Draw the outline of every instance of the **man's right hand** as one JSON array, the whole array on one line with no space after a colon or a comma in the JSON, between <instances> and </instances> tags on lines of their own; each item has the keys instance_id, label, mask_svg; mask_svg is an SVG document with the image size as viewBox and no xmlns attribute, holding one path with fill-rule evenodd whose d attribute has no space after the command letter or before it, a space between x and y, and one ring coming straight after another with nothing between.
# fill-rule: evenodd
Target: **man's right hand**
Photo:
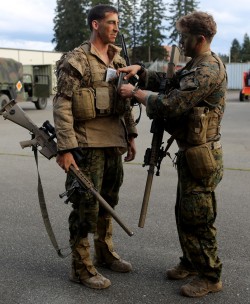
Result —
<instances>
[{"instance_id":1,"label":"man's right hand","mask_svg":"<svg viewBox=\"0 0 250 304\"><path fill-rule=\"evenodd\" d=\"M118 74L121 72L123 72L127 74L124 78L126 80L127 80L132 77L136 75L137 73L141 68L141 66L139 65L131 65L126 67L120 68L117 70Z\"/></svg>"},{"instance_id":2,"label":"man's right hand","mask_svg":"<svg viewBox=\"0 0 250 304\"><path fill-rule=\"evenodd\" d=\"M61 154L57 154L56 161L61 168L67 173L69 170L69 168L72 164L78 171L79 169L75 161L73 155L69 152L68 152Z\"/></svg>"}]
</instances>

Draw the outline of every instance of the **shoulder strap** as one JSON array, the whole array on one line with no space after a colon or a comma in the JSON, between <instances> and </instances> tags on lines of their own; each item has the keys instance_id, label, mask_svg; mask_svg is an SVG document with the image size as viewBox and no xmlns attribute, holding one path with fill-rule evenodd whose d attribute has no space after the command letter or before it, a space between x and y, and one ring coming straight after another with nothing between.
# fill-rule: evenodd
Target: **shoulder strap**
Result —
<instances>
[{"instance_id":1,"label":"shoulder strap","mask_svg":"<svg viewBox=\"0 0 250 304\"><path fill-rule=\"evenodd\" d=\"M34 148L34 155L36 163L38 176L38 195L40 208L43 220L46 230L51 242L57 253L59 257L64 258L65 258L71 254L71 251L69 254L65 255L64 255L60 252L65 249L67 248L60 249L57 242L49 217L46 204L45 199L44 193L41 180L39 171L38 167L38 163L37 148Z\"/></svg>"}]
</instances>

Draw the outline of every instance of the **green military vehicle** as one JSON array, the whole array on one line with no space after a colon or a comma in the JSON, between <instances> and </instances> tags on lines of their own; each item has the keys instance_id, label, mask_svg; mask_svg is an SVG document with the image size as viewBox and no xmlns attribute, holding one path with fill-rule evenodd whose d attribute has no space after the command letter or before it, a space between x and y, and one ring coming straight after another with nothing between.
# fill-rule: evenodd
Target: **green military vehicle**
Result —
<instances>
[{"instance_id":1,"label":"green military vehicle","mask_svg":"<svg viewBox=\"0 0 250 304\"><path fill-rule=\"evenodd\" d=\"M37 109L45 109L47 105L47 100L50 95L50 83L48 75L38 75L35 69L31 69L32 72L28 74L23 72L23 65L19 62L13 59L7 58L0 58L0 109L11 100L14 99L18 102L21 101L30 101L34 103Z\"/></svg>"}]
</instances>

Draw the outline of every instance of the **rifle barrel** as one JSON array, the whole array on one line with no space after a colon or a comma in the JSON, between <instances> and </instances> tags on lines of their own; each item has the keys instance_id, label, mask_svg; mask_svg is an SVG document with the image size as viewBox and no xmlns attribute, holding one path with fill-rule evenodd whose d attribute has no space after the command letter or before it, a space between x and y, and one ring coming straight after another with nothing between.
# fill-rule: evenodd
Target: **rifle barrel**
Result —
<instances>
[{"instance_id":1,"label":"rifle barrel","mask_svg":"<svg viewBox=\"0 0 250 304\"><path fill-rule=\"evenodd\" d=\"M75 177L76 177L80 184L83 188L87 188L94 196L98 201L103 208L110 213L110 214L114 219L123 229L129 236L133 236L134 233L125 225L115 212L114 210L107 202L99 193L99 192L95 190L94 186L85 176L82 172L78 170L72 165L70 167L70 172L72 172Z\"/></svg>"}]
</instances>

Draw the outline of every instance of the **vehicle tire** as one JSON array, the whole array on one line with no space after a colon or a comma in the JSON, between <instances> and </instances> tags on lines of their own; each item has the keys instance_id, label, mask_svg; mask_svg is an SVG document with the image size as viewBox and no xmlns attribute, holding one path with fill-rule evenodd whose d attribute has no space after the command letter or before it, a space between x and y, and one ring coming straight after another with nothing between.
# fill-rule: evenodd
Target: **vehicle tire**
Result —
<instances>
[{"instance_id":1,"label":"vehicle tire","mask_svg":"<svg viewBox=\"0 0 250 304\"><path fill-rule=\"evenodd\" d=\"M2 109L6 104L10 102L10 100L8 96L4 94L3 94L1 95L0 96L0 109Z\"/></svg>"},{"instance_id":2,"label":"vehicle tire","mask_svg":"<svg viewBox=\"0 0 250 304\"><path fill-rule=\"evenodd\" d=\"M245 97L245 94L242 93L242 90L241 90L239 95L239 99L240 101L244 101Z\"/></svg>"},{"instance_id":3,"label":"vehicle tire","mask_svg":"<svg viewBox=\"0 0 250 304\"><path fill-rule=\"evenodd\" d=\"M47 105L47 98L38 98L38 99L35 103L34 101L36 108L40 110L41 109L45 109Z\"/></svg>"}]
</instances>

